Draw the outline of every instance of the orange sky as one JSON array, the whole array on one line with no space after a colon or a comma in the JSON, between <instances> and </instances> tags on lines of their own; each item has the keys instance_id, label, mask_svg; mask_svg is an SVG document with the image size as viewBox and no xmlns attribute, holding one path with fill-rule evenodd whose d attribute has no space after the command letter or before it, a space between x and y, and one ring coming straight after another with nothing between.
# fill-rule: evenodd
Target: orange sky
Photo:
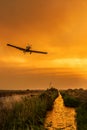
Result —
<instances>
[{"instance_id":1,"label":"orange sky","mask_svg":"<svg viewBox=\"0 0 87 130\"><path fill-rule=\"evenodd\" d=\"M56 88L81 88L79 87L87 88L87 1L85 0L28 0L14 0L16 1L7 0L0 1L0 89L25 89L29 88L32 89L45 88L49 87L50 81ZM11 43L18 46L25 47L27 43L32 44L32 49L44 51L48 51L48 55L30 54L24 54L18 50L6 46L7 43Z\"/></svg>"}]
</instances>

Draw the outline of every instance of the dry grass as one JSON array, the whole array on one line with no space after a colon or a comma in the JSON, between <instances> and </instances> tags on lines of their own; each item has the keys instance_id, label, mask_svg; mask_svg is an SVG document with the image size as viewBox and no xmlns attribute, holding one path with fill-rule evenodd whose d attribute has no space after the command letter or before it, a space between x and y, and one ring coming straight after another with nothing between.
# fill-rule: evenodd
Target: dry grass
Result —
<instances>
[{"instance_id":1,"label":"dry grass","mask_svg":"<svg viewBox=\"0 0 87 130\"><path fill-rule=\"evenodd\" d=\"M23 98L20 102L16 102L12 103L12 107L11 108L9 107L4 107L2 102L1 104L0 102L0 130L45 130L44 125L44 119L47 111L53 108L52 107L52 106L55 99L58 95L58 91L54 88L50 88L52 89L49 89L45 91L41 94L40 95L35 97L30 97L32 98L28 97L29 96Z\"/></svg>"}]
</instances>

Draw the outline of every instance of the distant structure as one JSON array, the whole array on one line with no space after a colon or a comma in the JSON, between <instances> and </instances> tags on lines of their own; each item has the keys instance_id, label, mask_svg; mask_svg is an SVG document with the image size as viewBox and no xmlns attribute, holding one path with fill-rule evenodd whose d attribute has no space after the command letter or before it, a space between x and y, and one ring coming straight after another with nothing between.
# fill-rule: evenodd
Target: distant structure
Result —
<instances>
[{"instance_id":1,"label":"distant structure","mask_svg":"<svg viewBox=\"0 0 87 130\"><path fill-rule=\"evenodd\" d=\"M54 87L52 82L49 83L49 88L53 88Z\"/></svg>"}]
</instances>

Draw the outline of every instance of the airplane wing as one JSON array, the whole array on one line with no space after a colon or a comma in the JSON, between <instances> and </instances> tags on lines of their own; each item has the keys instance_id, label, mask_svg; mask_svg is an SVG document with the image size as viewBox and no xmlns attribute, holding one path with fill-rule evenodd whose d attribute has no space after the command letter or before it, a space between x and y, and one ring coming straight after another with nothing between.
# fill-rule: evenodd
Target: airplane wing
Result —
<instances>
[{"instance_id":1,"label":"airplane wing","mask_svg":"<svg viewBox=\"0 0 87 130\"><path fill-rule=\"evenodd\" d=\"M47 52L38 51L34 50L28 50L32 53L37 53L48 54Z\"/></svg>"},{"instance_id":2,"label":"airplane wing","mask_svg":"<svg viewBox=\"0 0 87 130\"><path fill-rule=\"evenodd\" d=\"M13 47L22 51L25 51L25 49L20 47L15 46L10 44L7 44L7 46Z\"/></svg>"}]
</instances>

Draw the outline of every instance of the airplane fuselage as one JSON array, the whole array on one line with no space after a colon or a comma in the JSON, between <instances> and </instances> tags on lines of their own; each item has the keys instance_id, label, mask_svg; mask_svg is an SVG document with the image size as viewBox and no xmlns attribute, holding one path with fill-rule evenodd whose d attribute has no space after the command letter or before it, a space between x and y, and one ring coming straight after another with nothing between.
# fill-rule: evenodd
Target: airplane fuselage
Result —
<instances>
[{"instance_id":1,"label":"airplane fuselage","mask_svg":"<svg viewBox=\"0 0 87 130\"><path fill-rule=\"evenodd\" d=\"M30 55L32 53L30 49L32 48L30 46L26 46L24 53L29 52L30 52Z\"/></svg>"}]
</instances>

